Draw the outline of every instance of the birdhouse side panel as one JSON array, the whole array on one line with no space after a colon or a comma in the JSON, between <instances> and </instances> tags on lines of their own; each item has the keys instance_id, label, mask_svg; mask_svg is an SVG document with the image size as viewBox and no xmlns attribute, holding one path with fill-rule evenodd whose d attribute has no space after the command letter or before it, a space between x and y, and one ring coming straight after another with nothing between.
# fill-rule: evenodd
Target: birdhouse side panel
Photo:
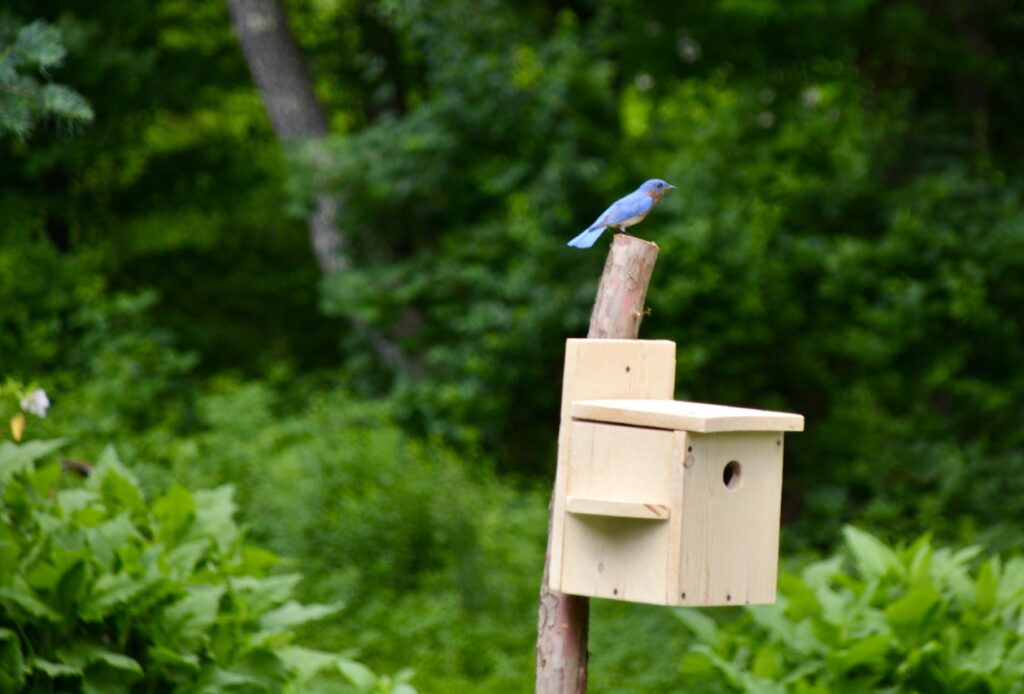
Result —
<instances>
[{"instance_id":1,"label":"birdhouse side panel","mask_svg":"<svg viewBox=\"0 0 1024 694\"><path fill-rule=\"evenodd\" d=\"M672 588L675 573L668 563L682 495L675 490L672 461L680 459L676 432L587 422L573 421L571 431L566 493L584 512L565 514L560 566L560 591L605 598L664 604Z\"/></svg>"},{"instance_id":2,"label":"birdhouse side panel","mask_svg":"<svg viewBox=\"0 0 1024 694\"><path fill-rule=\"evenodd\" d=\"M671 460L674 444L673 432L661 430L582 421L572 421L567 496L662 505L669 505L671 501Z\"/></svg>"}]
</instances>

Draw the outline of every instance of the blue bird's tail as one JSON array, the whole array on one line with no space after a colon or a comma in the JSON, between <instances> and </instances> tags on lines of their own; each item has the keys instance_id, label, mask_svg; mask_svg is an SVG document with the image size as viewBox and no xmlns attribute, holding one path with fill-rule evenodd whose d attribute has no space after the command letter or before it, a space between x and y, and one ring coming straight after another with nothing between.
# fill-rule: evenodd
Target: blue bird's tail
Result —
<instances>
[{"instance_id":1,"label":"blue bird's tail","mask_svg":"<svg viewBox=\"0 0 1024 694\"><path fill-rule=\"evenodd\" d=\"M567 243L568 247L589 248L594 244L606 228L605 226L596 226L587 229Z\"/></svg>"}]
</instances>

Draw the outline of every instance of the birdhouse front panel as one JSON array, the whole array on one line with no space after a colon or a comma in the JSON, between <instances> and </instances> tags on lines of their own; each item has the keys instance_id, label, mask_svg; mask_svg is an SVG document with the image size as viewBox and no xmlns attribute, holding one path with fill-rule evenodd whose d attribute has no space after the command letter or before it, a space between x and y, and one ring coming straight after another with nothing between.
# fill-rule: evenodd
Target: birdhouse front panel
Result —
<instances>
[{"instance_id":1,"label":"birdhouse front panel","mask_svg":"<svg viewBox=\"0 0 1024 694\"><path fill-rule=\"evenodd\" d=\"M776 594L780 509L781 504L783 436L781 432L753 432L703 433L687 432L684 458L679 591L668 604L685 605L734 605L774 603Z\"/></svg>"}]
</instances>

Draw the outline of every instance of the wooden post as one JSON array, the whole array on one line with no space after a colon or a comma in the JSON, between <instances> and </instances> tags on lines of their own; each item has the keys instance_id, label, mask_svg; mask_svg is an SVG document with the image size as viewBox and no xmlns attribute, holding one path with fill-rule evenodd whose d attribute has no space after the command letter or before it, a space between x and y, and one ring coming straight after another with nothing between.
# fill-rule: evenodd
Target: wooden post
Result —
<instances>
[{"instance_id":1,"label":"wooden post","mask_svg":"<svg viewBox=\"0 0 1024 694\"><path fill-rule=\"evenodd\" d=\"M589 599L549 590L551 542L551 505L549 505L548 545L540 591L536 667L536 694L583 694L587 687ZM636 339L643 316L647 289L659 249L656 244L624 234L615 234L599 284L587 337L593 339Z\"/></svg>"}]
</instances>

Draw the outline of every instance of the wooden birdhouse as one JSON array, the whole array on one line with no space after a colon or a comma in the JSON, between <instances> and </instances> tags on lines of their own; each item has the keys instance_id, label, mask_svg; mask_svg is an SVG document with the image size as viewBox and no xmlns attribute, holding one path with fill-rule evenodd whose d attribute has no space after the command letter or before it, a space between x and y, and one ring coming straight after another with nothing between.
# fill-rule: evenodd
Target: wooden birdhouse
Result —
<instances>
[{"instance_id":1,"label":"wooden birdhouse","mask_svg":"<svg viewBox=\"0 0 1024 694\"><path fill-rule=\"evenodd\" d=\"M803 431L801 415L673 400L675 375L675 343L668 341L614 340L569 340L567 344L551 543L550 588L578 595L675 606L737 605L774 602L776 593L784 431Z\"/></svg>"}]
</instances>

